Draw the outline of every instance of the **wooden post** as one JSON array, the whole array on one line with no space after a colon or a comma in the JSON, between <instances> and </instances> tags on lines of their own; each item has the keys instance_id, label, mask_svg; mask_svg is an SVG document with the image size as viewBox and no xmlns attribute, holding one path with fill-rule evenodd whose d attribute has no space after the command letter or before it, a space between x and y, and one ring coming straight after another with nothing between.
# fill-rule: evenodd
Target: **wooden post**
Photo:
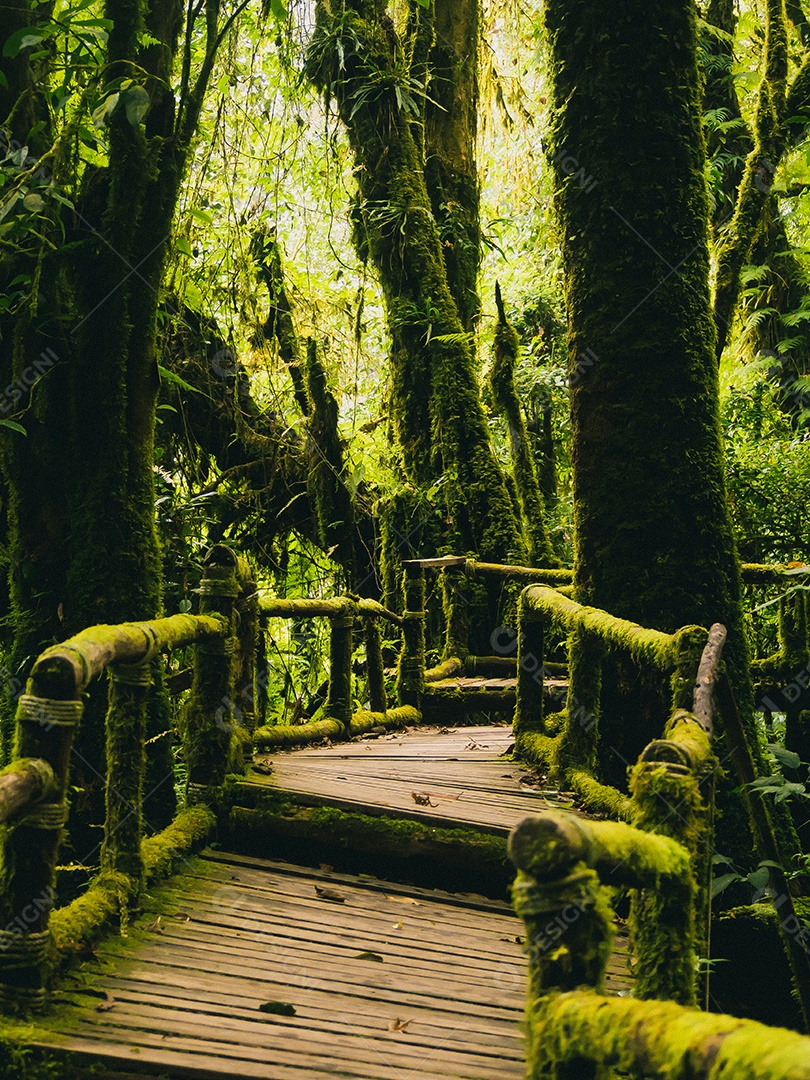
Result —
<instances>
[{"instance_id":1,"label":"wooden post","mask_svg":"<svg viewBox=\"0 0 810 1080\"><path fill-rule=\"evenodd\" d=\"M106 811L104 837L101 853L101 869L124 873L133 882L133 892L136 897L143 883L143 862L141 852L143 825L143 786L146 767L146 707L151 685L151 665L147 659L143 664L114 664L109 667L110 676L106 725L106 772L105 795Z\"/></svg>"},{"instance_id":2,"label":"wooden post","mask_svg":"<svg viewBox=\"0 0 810 1080\"><path fill-rule=\"evenodd\" d=\"M240 557L237 572L237 578L240 588L240 594L236 601L238 650L235 673L236 691L236 704L240 715L236 718L251 734L257 725L258 688L256 681L256 666L259 647L259 602L257 589L252 571L246 559Z\"/></svg>"},{"instance_id":3,"label":"wooden post","mask_svg":"<svg viewBox=\"0 0 810 1080\"><path fill-rule=\"evenodd\" d=\"M564 784L568 770L581 770L595 777L597 772L597 744L599 725L603 661L605 648L600 636L579 624L570 632L568 648L569 662L569 686L567 698L565 726L561 732L553 779Z\"/></svg>"},{"instance_id":4,"label":"wooden post","mask_svg":"<svg viewBox=\"0 0 810 1080\"><path fill-rule=\"evenodd\" d=\"M223 626L223 637L202 641L196 646L193 682L185 729L185 739L188 780L189 802L202 800L210 788L221 785L225 778L232 736L235 725L234 655L236 651L235 624L235 602L240 590L237 578L237 556L227 546L215 545L207 555L204 575L200 585L200 614L220 616Z\"/></svg>"},{"instance_id":5,"label":"wooden post","mask_svg":"<svg viewBox=\"0 0 810 1080\"><path fill-rule=\"evenodd\" d=\"M515 713L513 729L515 738L530 732L543 732L544 632L542 617L532 612L526 603L524 593L521 593L518 606L517 672Z\"/></svg>"},{"instance_id":6,"label":"wooden post","mask_svg":"<svg viewBox=\"0 0 810 1080\"><path fill-rule=\"evenodd\" d=\"M53 680L37 679L36 665L26 693L19 698L16 715L18 756L41 759L50 767L53 778L46 788L42 800L8 824L4 832L0 882L0 1007L7 1013L38 1011L44 1006L49 913L54 904L56 859L68 810L66 798L71 750L75 731L84 709L72 678L65 678L65 672L60 669ZM70 697L50 696L68 688Z\"/></svg>"},{"instance_id":7,"label":"wooden post","mask_svg":"<svg viewBox=\"0 0 810 1080\"><path fill-rule=\"evenodd\" d=\"M354 614L347 605L345 613L330 617L330 667L328 696L324 708L326 716L340 722L343 726L345 738L349 736L353 707L352 682L352 666Z\"/></svg>"},{"instance_id":8,"label":"wooden post","mask_svg":"<svg viewBox=\"0 0 810 1080\"><path fill-rule=\"evenodd\" d=\"M443 609L445 620L445 641L443 653L444 661L456 657L463 662L468 658L469 650L470 616L468 598L468 593L471 587L462 569L455 567L448 567L441 571L443 598Z\"/></svg>"},{"instance_id":9,"label":"wooden post","mask_svg":"<svg viewBox=\"0 0 810 1080\"><path fill-rule=\"evenodd\" d=\"M365 622L366 654L369 703L370 712L384 713L388 706L384 675L384 670L380 630L377 620L372 617L366 617Z\"/></svg>"},{"instance_id":10,"label":"wooden post","mask_svg":"<svg viewBox=\"0 0 810 1080\"><path fill-rule=\"evenodd\" d=\"M529 994L530 1003L552 991L570 991L582 986L601 988L613 940L612 912L607 891L600 883L599 874L584 863L581 839L576 826L559 819L534 817L527 819L513 829L509 842L509 856L519 871L512 889L514 910L525 921L530 983Z\"/></svg>"},{"instance_id":11,"label":"wooden post","mask_svg":"<svg viewBox=\"0 0 810 1080\"><path fill-rule=\"evenodd\" d=\"M398 700L400 705L410 705L417 709L421 709L421 699L424 689L425 659L425 580L424 569L416 564L405 565L404 580L403 645L400 657L397 684Z\"/></svg>"}]
</instances>

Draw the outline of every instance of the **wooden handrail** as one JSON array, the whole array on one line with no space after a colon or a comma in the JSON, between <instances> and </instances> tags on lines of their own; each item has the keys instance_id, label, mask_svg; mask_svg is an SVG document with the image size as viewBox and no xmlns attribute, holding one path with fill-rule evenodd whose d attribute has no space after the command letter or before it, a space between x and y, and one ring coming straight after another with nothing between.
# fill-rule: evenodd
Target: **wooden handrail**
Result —
<instances>
[{"instance_id":1,"label":"wooden handrail","mask_svg":"<svg viewBox=\"0 0 810 1080\"><path fill-rule=\"evenodd\" d=\"M265 616L277 618L338 617L349 614L379 618L399 627L403 625L403 618L375 601L365 598L340 597L331 599L290 599L263 596L259 598L259 608Z\"/></svg>"},{"instance_id":2,"label":"wooden handrail","mask_svg":"<svg viewBox=\"0 0 810 1080\"><path fill-rule=\"evenodd\" d=\"M46 798L54 793L55 779L52 767L48 762L40 758L23 758L15 761L0 772L0 822L8 821L19 811Z\"/></svg>"},{"instance_id":3,"label":"wooden handrail","mask_svg":"<svg viewBox=\"0 0 810 1080\"><path fill-rule=\"evenodd\" d=\"M34 665L31 676L35 696L62 699L75 698L88 684L111 664L135 665L145 663L155 655L211 638L221 637L224 631L221 621L213 617L179 614L150 621L90 627L64 642L49 648L42 653Z\"/></svg>"}]
</instances>

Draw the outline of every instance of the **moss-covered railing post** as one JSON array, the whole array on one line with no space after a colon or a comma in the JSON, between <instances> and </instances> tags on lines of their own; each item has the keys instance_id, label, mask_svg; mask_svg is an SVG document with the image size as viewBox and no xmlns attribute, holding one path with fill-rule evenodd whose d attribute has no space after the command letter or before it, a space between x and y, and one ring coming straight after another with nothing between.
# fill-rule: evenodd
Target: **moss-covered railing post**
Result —
<instances>
[{"instance_id":1,"label":"moss-covered railing post","mask_svg":"<svg viewBox=\"0 0 810 1080\"><path fill-rule=\"evenodd\" d=\"M125 874L133 884L136 896L142 884L144 867L141 851L143 827L143 788L146 765L146 708L152 681L151 650L140 664L112 664L108 669L110 675L106 724L105 830L101 853L101 870Z\"/></svg>"},{"instance_id":2,"label":"moss-covered railing post","mask_svg":"<svg viewBox=\"0 0 810 1080\"><path fill-rule=\"evenodd\" d=\"M441 571L442 600L445 625L445 639L442 659L446 660L456 657L464 663L469 655L470 615L468 596L470 585L465 576L464 568L448 566Z\"/></svg>"},{"instance_id":3,"label":"moss-covered railing post","mask_svg":"<svg viewBox=\"0 0 810 1080\"><path fill-rule=\"evenodd\" d=\"M543 733L544 630L543 619L526 604L524 589L518 603L518 628L516 702L513 730L516 740L531 732Z\"/></svg>"},{"instance_id":4,"label":"moss-covered railing post","mask_svg":"<svg viewBox=\"0 0 810 1080\"><path fill-rule=\"evenodd\" d=\"M234 659L237 649L235 604L241 590L237 577L238 558L233 551L222 545L216 545L208 553L203 577L200 584L200 614L215 616L221 620L224 632L221 637L202 641L196 646L192 687L185 724L185 748L188 773L189 802L204 801L209 790L222 784L226 775L235 721Z\"/></svg>"},{"instance_id":5,"label":"moss-covered railing post","mask_svg":"<svg viewBox=\"0 0 810 1080\"><path fill-rule=\"evenodd\" d=\"M527 818L513 829L509 839L509 855L518 871L512 890L512 899L517 914L524 920L526 928L526 950L529 962L529 1001L552 991L572 990L581 986L602 987L613 940L613 915L607 892L601 885L597 871L585 863L586 844L581 832L563 815Z\"/></svg>"},{"instance_id":6,"label":"moss-covered railing post","mask_svg":"<svg viewBox=\"0 0 810 1080\"><path fill-rule=\"evenodd\" d=\"M33 758L43 763L41 800L4 827L0 876L0 1007L5 1012L40 1010L44 1004L49 913L54 904L56 859L68 811L66 798L72 742L84 708L73 679L66 679L60 664L36 663L26 693L19 698L16 716L16 748L14 768Z\"/></svg>"},{"instance_id":7,"label":"moss-covered railing post","mask_svg":"<svg viewBox=\"0 0 810 1080\"><path fill-rule=\"evenodd\" d=\"M570 771L577 770L595 778L597 771L597 746L602 680L602 665L606 647L598 634L582 625L576 625L569 633L568 647L569 667L569 685L565 722L560 736L551 779L564 785Z\"/></svg>"},{"instance_id":8,"label":"moss-covered railing post","mask_svg":"<svg viewBox=\"0 0 810 1080\"><path fill-rule=\"evenodd\" d=\"M240 588L236 603L237 621L236 630L238 649L235 663L234 678L236 689L236 707L238 711L237 719L248 735L253 732L257 724L257 707L258 689L256 679L257 656L259 648L259 601L257 588L252 569L246 559L239 556L237 568L237 581Z\"/></svg>"},{"instance_id":9,"label":"moss-covered railing post","mask_svg":"<svg viewBox=\"0 0 810 1080\"><path fill-rule=\"evenodd\" d=\"M404 576L403 644L399 662L397 685L398 700L400 705L408 705L420 710L424 687L425 665L425 573L422 566L414 563L405 565Z\"/></svg>"},{"instance_id":10,"label":"moss-covered railing post","mask_svg":"<svg viewBox=\"0 0 810 1080\"><path fill-rule=\"evenodd\" d=\"M385 683L382 643L378 620L373 617L364 618L365 627L366 665L369 705L370 712L385 713L388 707L387 694Z\"/></svg>"},{"instance_id":11,"label":"moss-covered railing post","mask_svg":"<svg viewBox=\"0 0 810 1080\"><path fill-rule=\"evenodd\" d=\"M352 664L354 613L350 602L346 602L341 612L330 616L330 668L327 700L324 707L326 717L337 720L342 726L344 737L349 738L353 706L352 681Z\"/></svg>"}]
</instances>

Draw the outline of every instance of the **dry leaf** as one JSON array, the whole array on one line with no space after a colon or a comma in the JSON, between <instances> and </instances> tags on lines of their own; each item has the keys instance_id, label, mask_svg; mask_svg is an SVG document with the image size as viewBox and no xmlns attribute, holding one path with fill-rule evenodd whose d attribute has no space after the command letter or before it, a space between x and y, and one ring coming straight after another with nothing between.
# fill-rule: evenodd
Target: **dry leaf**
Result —
<instances>
[{"instance_id":1,"label":"dry leaf","mask_svg":"<svg viewBox=\"0 0 810 1080\"><path fill-rule=\"evenodd\" d=\"M400 903L418 906L422 903L421 902L409 896L399 896L384 894L385 899Z\"/></svg>"},{"instance_id":2,"label":"dry leaf","mask_svg":"<svg viewBox=\"0 0 810 1080\"><path fill-rule=\"evenodd\" d=\"M393 924L392 928L395 929L399 929L403 928L403 920L400 919L397 923Z\"/></svg>"},{"instance_id":3,"label":"dry leaf","mask_svg":"<svg viewBox=\"0 0 810 1080\"><path fill-rule=\"evenodd\" d=\"M96 1012L105 1012L111 1010L115 1004L115 998L110 993L105 991L105 1000L94 1007Z\"/></svg>"},{"instance_id":4,"label":"dry leaf","mask_svg":"<svg viewBox=\"0 0 810 1080\"><path fill-rule=\"evenodd\" d=\"M380 954L370 951L364 951L354 957L354 959L374 961L377 962L384 962L384 958Z\"/></svg>"},{"instance_id":5,"label":"dry leaf","mask_svg":"<svg viewBox=\"0 0 810 1080\"><path fill-rule=\"evenodd\" d=\"M407 1031L408 1026L413 1022L413 1018L406 1020L401 1020L398 1018L394 1018L389 1022L388 1029L390 1031L403 1032Z\"/></svg>"},{"instance_id":6,"label":"dry leaf","mask_svg":"<svg viewBox=\"0 0 810 1080\"><path fill-rule=\"evenodd\" d=\"M344 903L346 899L345 895L336 890L326 887L315 885L314 887L317 895L321 898L333 902L340 903Z\"/></svg>"},{"instance_id":7,"label":"dry leaf","mask_svg":"<svg viewBox=\"0 0 810 1080\"><path fill-rule=\"evenodd\" d=\"M328 873L334 869L332 865L325 863L321 863L319 867L320 871Z\"/></svg>"},{"instance_id":8,"label":"dry leaf","mask_svg":"<svg viewBox=\"0 0 810 1080\"><path fill-rule=\"evenodd\" d=\"M156 920L148 924L144 928L145 930L151 932L157 932L162 933L163 929L161 921L161 916L158 916Z\"/></svg>"},{"instance_id":9,"label":"dry leaf","mask_svg":"<svg viewBox=\"0 0 810 1080\"><path fill-rule=\"evenodd\" d=\"M253 762L253 771L257 772L261 774L268 775L273 772L273 763L269 760L258 760Z\"/></svg>"},{"instance_id":10,"label":"dry leaf","mask_svg":"<svg viewBox=\"0 0 810 1080\"><path fill-rule=\"evenodd\" d=\"M291 1004L278 1001L269 1001L258 1005L259 1011L270 1014L286 1016L292 1016L296 1015L296 1009Z\"/></svg>"},{"instance_id":11,"label":"dry leaf","mask_svg":"<svg viewBox=\"0 0 810 1080\"><path fill-rule=\"evenodd\" d=\"M426 805L434 808L439 803L433 803L429 793L412 791L412 798L417 805Z\"/></svg>"}]
</instances>

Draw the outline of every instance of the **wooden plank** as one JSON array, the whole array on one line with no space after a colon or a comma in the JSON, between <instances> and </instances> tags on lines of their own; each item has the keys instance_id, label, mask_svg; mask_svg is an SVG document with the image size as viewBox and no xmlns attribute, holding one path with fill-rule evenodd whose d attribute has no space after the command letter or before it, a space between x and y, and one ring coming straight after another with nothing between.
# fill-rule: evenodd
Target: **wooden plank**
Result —
<instances>
[{"instance_id":1,"label":"wooden plank","mask_svg":"<svg viewBox=\"0 0 810 1080\"><path fill-rule=\"evenodd\" d=\"M193 1011L211 1017L212 1024L219 1015L233 1015L247 1019L256 1017L256 996L246 997L188 985L180 987L172 983L155 990L154 985L131 979L105 977L100 984L118 1001L165 1006L170 1009L188 1007L189 997L193 998ZM453 1037L458 1029L458 1020L437 1011L414 1009L409 1013L407 1030L396 1033L398 1042L416 1042L420 1045L432 1045L434 1040L440 1040L449 1050L472 1045L483 1047L488 1051L510 1058L522 1058L521 1041L516 1027L511 1021L502 1023L502 1031L493 1023L485 1033L466 1025L462 1041ZM369 1037L376 1034L393 1019L390 1009L380 1008L374 1013L371 1006L365 1014L347 1012L347 1019L337 1021L330 1009L299 1001L297 1005L297 1016L285 1019L292 1028L304 1031L314 1023L323 1031L350 1031L363 1032ZM344 998L348 1006L352 999Z\"/></svg>"}]
</instances>

